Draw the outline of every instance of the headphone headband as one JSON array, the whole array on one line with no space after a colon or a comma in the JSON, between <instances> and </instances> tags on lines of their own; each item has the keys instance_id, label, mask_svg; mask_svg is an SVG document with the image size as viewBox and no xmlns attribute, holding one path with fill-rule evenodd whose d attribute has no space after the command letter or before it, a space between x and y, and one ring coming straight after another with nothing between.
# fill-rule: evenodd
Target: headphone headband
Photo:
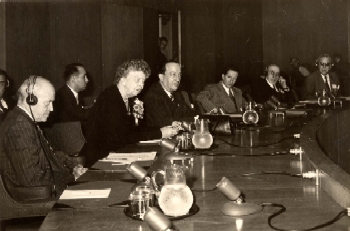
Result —
<instances>
[{"instance_id":1,"label":"headphone headband","mask_svg":"<svg viewBox=\"0 0 350 231\"><path fill-rule=\"evenodd\" d=\"M27 90L28 95L26 99L27 104L31 106L33 106L37 104L38 100L36 96L34 94L34 89L37 77L36 75L31 75L28 79L27 83L27 87L26 92ZM32 83L32 87L31 89L31 85Z\"/></svg>"}]
</instances>

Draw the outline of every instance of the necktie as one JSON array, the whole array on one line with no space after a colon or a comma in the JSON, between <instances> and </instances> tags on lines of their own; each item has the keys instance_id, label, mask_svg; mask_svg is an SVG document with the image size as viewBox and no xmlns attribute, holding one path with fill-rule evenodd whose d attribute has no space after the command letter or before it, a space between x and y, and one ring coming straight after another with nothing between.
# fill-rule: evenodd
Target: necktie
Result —
<instances>
[{"instance_id":1,"label":"necktie","mask_svg":"<svg viewBox=\"0 0 350 231\"><path fill-rule=\"evenodd\" d=\"M329 91L331 91L329 86L329 82L327 76L328 75L323 75L325 82L324 80L326 87L327 91L331 92Z\"/></svg>"},{"instance_id":2,"label":"necktie","mask_svg":"<svg viewBox=\"0 0 350 231\"><path fill-rule=\"evenodd\" d=\"M174 102L174 98L172 94L169 96L172 102Z\"/></svg>"},{"instance_id":3,"label":"necktie","mask_svg":"<svg viewBox=\"0 0 350 231\"><path fill-rule=\"evenodd\" d=\"M41 128L37 125L36 124L37 130L40 134L40 135L47 144L49 148L53 153L54 151L50 143L46 138ZM44 148L43 146L42 148Z\"/></svg>"},{"instance_id":4,"label":"necktie","mask_svg":"<svg viewBox=\"0 0 350 231\"><path fill-rule=\"evenodd\" d=\"M79 104L79 99L78 94L76 98L77 104L78 106Z\"/></svg>"},{"instance_id":5,"label":"necktie","mask_svg":"<svg viewBox=\"0 0 350 231\"><path fill-rule=\"evenodd\" d=\"M231 90L229 88L229 96L230 98L234 103L236 111L238 111L238 109L235 98L234 97Z\"/></svg>"}]
</instances>

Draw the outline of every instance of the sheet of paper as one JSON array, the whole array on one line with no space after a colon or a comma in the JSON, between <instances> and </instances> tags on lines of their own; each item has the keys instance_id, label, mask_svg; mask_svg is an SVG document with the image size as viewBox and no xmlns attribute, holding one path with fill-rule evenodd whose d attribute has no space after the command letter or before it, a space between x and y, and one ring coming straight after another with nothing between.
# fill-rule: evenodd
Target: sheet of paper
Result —
<instances>
[{"instance_id":1,"label":"sheet of paper","mask_svg":"<svg viewBox=\"0 0 350 231\"><path fill-rule=\"evenodd\" d=\"M349 101L350 99L350 97L339 97L342 99L346 99L344 100Z\"/></svg>"},{"instance_id":2,"label":"sheet of paper","mask_svg":"<svg viewBox=\"0 0 350 231\"><path fill-rule=\"evenodd\" d=\"M148 144L158 144L162 141L160 139L156 139L154 140L149 140L143 141L139 141L139 143Z\"/></svg>"},{"instance_id":3,"label":"sheet of paper","mask_svg":"<svg viewBox=\"0 0 350 231\"><path fill-rule=\"evenodd\" d=\"M153 152L147 152L127 153L109 153L109 155L101 160L99 161L115 162L119 165L126 164L137 161L149 161L154 160L155 156L156 156L156 152L155 151Z\"/></svg>"},{"instance_id":4,"label":"sheet of paper","mask_svg":"<svg viewBox=\"0 0 350 231\"><path fill-rule=\"evenodd\" d=\"M65 190L60 197L60 199L85 199L104 198L108 198L109 194L110 194L111 188L105 188L107 189L95 190Z\"/></svg>"},{"instance_id":5,"label":"sheet of paper","mask_svg":"<svg viewBox=\"0 0 350 231\"><path fill-rule=\"evenodd\" d=\"M234 118L242 118L243 114L237 113L233 114L229 114L229 117Z\"/></svg>"},{"instance_id":6,"label":"sheet of paper","mask_svg":"<svg viewBox=\"0 0 350 231\"><path fill-rule=\"evenodd\" d=\"M316 100L305 100L303 101L299 101L299 103L304 104L316 104L319 102Z\"/></svg>"}]
</instances>

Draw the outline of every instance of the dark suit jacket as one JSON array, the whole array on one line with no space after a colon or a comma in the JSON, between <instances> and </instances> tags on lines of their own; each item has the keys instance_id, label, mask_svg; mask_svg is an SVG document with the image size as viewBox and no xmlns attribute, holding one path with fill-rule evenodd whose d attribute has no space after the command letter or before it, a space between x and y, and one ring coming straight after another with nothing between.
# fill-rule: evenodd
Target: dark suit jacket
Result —
<instances>
[{"instance_id":1,"label":"dark suit jacket","mask_svg":"<svg viewBox=\"0 0 350 231\"><path fill-rule=\"evenodd\" d=\"M73 93L66 84L65 85L58 90L57 90L55 99L54 104L54 110L55 118L57 122L65 122L82 121L86 121L88 118L89 113L89 109L83 109L81 104L82 100L78 93L79 104L80 105L78 105Z\"/></svg>"},{"instance_id":2,"label":"dark suit jacket","mask_svg":"<svg viewBox=\"0 0 350 231\"><path fill-rule=\"evenodd\" d=\"M153 130L146 128L135 126L135 119L131 112L129 116L127 110L119 90L115 84L113 84L102 92L97 99L97 100L93 107L90 118L88 122L89 126L86 138L87 142L84 146L81 154L85 156L86 166L90 167L98 160L107 156L111 152L115 151L127 144L135 143L142 140L159 139L162 137L161 131L159 129ZM131 104L129 108L133 108Z\"/></svg>"},{"instance_id":3,"label":"dark suit jacket","mask_svg":"<svg viewBox=\"0 0 350 231\"><path fill-rule=\"evenodd\" d=\"M243 107L245 106L245 100L242 95L242 91L240 89L233 87L231 88L233 92L236 103L236 106L235 104L224 89L222 81L218 82L220 83L214 84L210 84L205 87L205 90L200 92L197 97L196 100L200 102L201 106L203 107L206 112L208 112L214 108L223 108L224 111L228 113L233 113L238 111ZM236 107L237 104L237 109Z\"/></svg>"},{"instance_id":4,"label":"dark suit jacket","mask_svg":"<svg viewBox=\"0 0 350 231\"><path fill-rule=\"evenodd\" d=\"M272 96L276 97L280 102L287 102L291 100L290 98L292 97L289 92L283 92L285 93L278 92L274 89L270 87L265 78L258 78L252 85L252 96L255 102L259 103L260 104L264 103L269 100ZM279 90L283 90L281 86L280 87L278 83L276 85Z\"/></svg>"},{"instance_id":5,"label":"dark suit jacket","mask_svg":"<svg viewBox=\"0 0 350 231\"><path fill-rule=\"evenodd\" d=\"M173 92L174 101L172 101L164 90L159 82L151 86L151 87L146 93L144 97L144 101L146 121L149 126L159 127L158 128L171 125L173 121L181 121L185 118L192 117L199 113L192 109L187 105L181 92Z\"/></svg>"},{"instance_id":6,"label":"dark suit jacket","mask_svg":"<svg viewBox=\"0 0 350 231\"><path fill-rule=\"evenodd\" d=\"M306 100L307 99L316 99L316 92L322 92L323 88L327 90L327 87L325 83L319 70L317 70L308 76L305 81L304 84L302 92L302 99ZM329 72L328 75L329 75L330 85L335 84L339 85L340 84L338 76L333 72Z\"/></svg>"},{"instance_id":7,"label":"dark suit jacket","mask_svg":"<svg viewBox=\"0 0 350 231\"><path fill-rule=\"evenodd\" d=\"M76 166L77 163L63 153L52 149L42 134L37 132L35 123L27 114L27 113L18 107L15 107L8 115L0 127L0 167L5 173L15 184L28 187L35 186L51 186L56 185L57 192L57 196L61 195L68 182L75 180L71 170ZM52 178L50 167L48 160L50 160L54 176Z\"/></svg>"}]
</instances>

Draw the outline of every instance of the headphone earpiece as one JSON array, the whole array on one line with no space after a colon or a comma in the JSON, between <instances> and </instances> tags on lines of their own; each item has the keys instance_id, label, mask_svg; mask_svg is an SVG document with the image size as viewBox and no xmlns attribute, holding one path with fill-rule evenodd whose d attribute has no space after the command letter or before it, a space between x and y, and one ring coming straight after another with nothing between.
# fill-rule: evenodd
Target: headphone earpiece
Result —
<instances>
[{"instance_id":1,"label":"headphone earpiece","mask_svg":"<svg viewBox=\"0 0 350 231\"><path fill-rule=\"evenodd\" d=\"M267 66L264 71L264 76L267 77L268 75L268 66Z\"/></svg>"},{"instance_id":2,"label":"headphone earpiece","mask_svg":"<svg viewBox=\"0 0 350 231\"><path fill-rule=\"evenodd\" d=\"M26 99L27 104L31 106L33 106L37 104L38 100L38 99L34 94L33 92L37 76L33 75L35 76L30 76L28 80L27 91L28 95ZM32 88L30 91L30 86L32 82Z\"/></svg>"},{"instance_id":3,"label":"headphone earpiece","mask_svg":"<svg viewBox=\"0 0 350 231\"><path fill-rule=\"evenodd\" d=\"M315 66L318 67L319 67L320 63L319 65L319 59L324 57L329 58L330 62L330 66L333 67L334 65L333 59L326 54L322 54L324 55L318 56L320 57L316 59L315 62Z\"/></svg>"}]
</instances>

